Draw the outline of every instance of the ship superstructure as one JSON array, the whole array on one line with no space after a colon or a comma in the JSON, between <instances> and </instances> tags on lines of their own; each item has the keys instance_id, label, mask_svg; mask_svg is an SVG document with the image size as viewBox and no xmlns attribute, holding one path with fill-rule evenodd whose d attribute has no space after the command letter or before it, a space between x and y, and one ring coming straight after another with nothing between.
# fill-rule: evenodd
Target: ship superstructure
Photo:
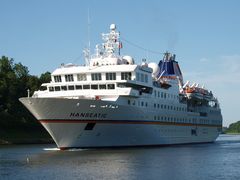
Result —
<instances>
[{"instance_id":1,"label":"ship superstructure","mask_svg":"<svg viewBox=\"0 0 240 180\"><path fill-rule=\"evenodd\" d=\"M134 59L130 56L121 56L120 52L122 45L119 39L120 35L115 26L113 23L110 27L110 32L106 34L102 34L103 44L96 46L96 53L90 57L90 55L86 53L86 65L82 66L70 64L62 65L51 74L52 81L49 83L42 84L40 90L35 92L32 97L20 98L20 100L48 131L60 149L73 148L106 147L158 145L192 143L213 142L218 136L221 131L222 123L222 119L221 112L218 101L211 92L195 83L191 84L188 81L184 83L183 76L175 55L168 52L165 53L163 59L157 64L144 61L139 65L135 64Z\"/></svg>"}]
</instances>

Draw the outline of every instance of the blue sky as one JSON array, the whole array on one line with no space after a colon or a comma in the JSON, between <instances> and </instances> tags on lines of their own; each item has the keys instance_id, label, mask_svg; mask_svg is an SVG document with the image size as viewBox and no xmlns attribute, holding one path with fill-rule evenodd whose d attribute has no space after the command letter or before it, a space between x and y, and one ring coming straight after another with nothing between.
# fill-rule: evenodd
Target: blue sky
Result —
<instances>
[{"instance_id":1,"label":"blue sky","mask_svg":"<svg viewBox=\"0 0 240 180\"><path fill-rule=\"evenodd\" d=\"M83 55L82 51L87 45L88 40L87 35L87 17L89 8L91 22L90 31L90 35L92 51L95 44L101 42L100 33L107 32L111 23L116 23L122 37L129 41L147 49L160 52L164 52L167 50L176 54L184 75L184 79L203 84L214 92L221 104L224 121L225 126L240 119L238 112L240 109L240 94L239 96L240 85L240 1L236 0L203 0L199 1L189 0L141 0L137 1L121 0L89 0L85 1L75 0L0 0L0 56L4 55L9 57L14 58L15 62L20 62L28 67L31 74L38 75L47 71L52 71L62 63L71 63L84 64ZM154 54L144 51L129 44L123 42L123 47L122 54L132 55L139 64L142 58L147 58L149 62L157 62L162 58L162 54Z\"/></svg>"}]
</instances>

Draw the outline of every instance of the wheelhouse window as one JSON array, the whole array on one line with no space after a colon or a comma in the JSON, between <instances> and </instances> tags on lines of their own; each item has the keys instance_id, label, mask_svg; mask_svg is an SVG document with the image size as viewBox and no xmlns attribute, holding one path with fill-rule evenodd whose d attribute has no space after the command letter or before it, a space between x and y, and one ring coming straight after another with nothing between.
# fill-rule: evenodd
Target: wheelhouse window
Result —
<instances>
[{"instance_id":1,"label":"wheelhouse window","mask_svg":"<svg viewBox=\"0 0 240 180\"><path fill-rule=\"evenodd\" d=\"M57 82L62 82L61 77L60 75L56 75L58 76L54 76L54 81Z\"/></svg>"},{"instance_id":2,"label":"wheelhouse window","mask_svg":"<svg viewBox=\"0 0 240 180\"><path fill-rule=\"evenodd\" d=\"M56 86L54 87L55 91L60 91L60 86Z\"/></svg>"},{"instance_id":3,"label":"wheelhouse window","mask_svg":"<svg viewBox=\"0 0 240 180\"><path fill-rule=\"evenodd\" d=\"M113 84L109 84L107 85L108 89L115 89L115 85Z\"/></svg>"},{"instance_id":4,"label":"wheelhouse window","mask_svg":"<svg viewBox=\"0 0 240 180\"><path fill-rule=\"evenodd\" d=\"M61 90L63 91L67 91L67 86L61 86Z\"/></svg>"},{"instance_id":5,"label":"wheelhouse window","mask_svg":"<svg viewBox=\"0 0 240 180\"><path fill-rule=\"evenodd\" d=\"M83 85L83 89L90 89L90 85Z\"/></svg>"},{"instance_id":6,"label":"wheelhouse window","mask_svg":"<svg viewBox=\"0 0 240 180\"><path fill-rule=\"evenodd\" d=\"M76 84L75 89L78 90L82 89L82 85L77 85Z\"/></svg>"},{"instance_id":7,"label":"wheelhouse window","mask_svg":"<svg viewBox=\"0 0 240 180\"><path fill-rule=\"evenodd\" d=\"M68 74L70 75L65 75L65 80L66 82L70 82L74 81L73 76L72 74Z\"/></svg>"},{"instance_id":8,"label":"wheelhouse window","mask_svg":"<svg viewBox=\"0 0 240 180\"><path fill-rule=\"evenodd\" d=\"M47 87L45 86L40 86L40 89L38 90L43 91L47 90Z\"/></svg>"},{"instance_id":9,"label":"wheelhouse window","mask_svg":"<svg viewBox=\"0 0 240 180\"><path fill-rule=\"evenodd\" d=\"M77 74L77 80L80 81L86 81L87 79L87 78L86 74Z\"/></svg>"},{"instance_id":10,"label":"wheelhouse window","mask_svg":"<svg viewBox=\"0 0 240 180\"><path fill-rule=\"evenodd\" d=\"M49 87L49 91L51 92L54 91L54 87Z\"/></svg>"},{"instance_id":11,"label":"wheelhouse window","mask_svg":"<svg viewBox=\"0 0 240 180\"><path fill-rule=\"evenodd\" d=\"M100 84L99 87L99 89L106 89L106 85L104 84Z\"/></svg>"},{"instance_id":12,"label":"wheelhouse window","mask_svg":"<svg viewBox=\"0 0 240 180\"><path fill-rule=\"evenodd\" d=\"M91 75L92 81L95 81L102 80L101 75L101 73L92 73Z\"/></svg>"},{"instance_id":13,"label":"wheelhouse window","mask_svg":"<svg viewBox=\"0 0 240 180\"><path fill-rule=\"evenodd\" d=\"M121 75L121 80L131 80L131 72L122 72Z\"/></svg>"},{"instance_id":14,"label":"wheelhouse window","mask_svg":"<svg viewBox=\"0 0 240 180\"><path fill-rule=\"evenodd\" d=\"M74 86L73 85L69 85L71 86L68 86L68 90L74 90Z\"/></svg>"},{"instance_id":15,"label":"wheelhouse window","mask_svg":"<svg viewBox=\"0 0 240 180\"><path fill-rule=\"evenodd\" d=\"M116 80L116 73L106 73L106 80Z\"/></svg>"},{"instance_id":16,"label":"wheelhouse window","mask_svg":"<svg viewBox=\"0 0 240 180\"><path fill-rule=\"evenodd\" d=\"M96 90L98 89L98 85L91 85L91 89Z\"/></svg>"}]
</instances>

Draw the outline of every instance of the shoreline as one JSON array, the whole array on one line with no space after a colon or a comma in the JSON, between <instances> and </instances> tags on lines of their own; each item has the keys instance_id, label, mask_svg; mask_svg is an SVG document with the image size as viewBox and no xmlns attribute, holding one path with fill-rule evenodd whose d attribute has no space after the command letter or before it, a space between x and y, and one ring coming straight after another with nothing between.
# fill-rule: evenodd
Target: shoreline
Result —
<instances>
[{"instance_id":1,"label":"shoreline","mask_svg":"<svg viewBox=\"0 0 240 180\"><path fill-rule=\"evenodd\" d=\"M0 145L22 145L26 144L26 145L30 144L28 145L33 144L54 144L54 141L51 139L24 139L8 140L0 139Z\"/></svg>"},{"instance_id":2,"label":"shoreline","mask_svg":"<svg viewBox=\"0 0 240 180\"><path fill-rule=\"evenodd\" d=\"M53 139L51 137L48 133L43 127L39 126L31 126L23 124L14 125L10 126L1 126L1 123L0 126L0 145L8 145L27 144L45 144L54 143Z\"/></svg>"},{"instance_id":3,"label":"shoreline","mask_svg":"<svg viewBox=\"0 0 240 180\"><path fill-rule=\"evenodd\" d=\"M230 135L240 135L240 133L225 133L223 134Z\"/></svg>"}]
</instances>

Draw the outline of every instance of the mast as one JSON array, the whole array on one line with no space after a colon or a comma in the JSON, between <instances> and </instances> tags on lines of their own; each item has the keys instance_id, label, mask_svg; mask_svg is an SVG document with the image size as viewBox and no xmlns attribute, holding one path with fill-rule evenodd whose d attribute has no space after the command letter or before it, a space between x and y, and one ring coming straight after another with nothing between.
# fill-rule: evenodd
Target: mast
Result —
<instances>
[{"instance_id":1,"label":"mast","mask_svg":"<svg viewBox=\"0 0 240 180\"><path fill-rule=\"evenodd\" d=\"M88 46L89 54L91 54L91 50L90 47L91 49L90 36L90 11L88 7Z\"/></svg>"},{"instance_id":2,"label":"mast","mask_svg":"<svg viewBox=\"0 0 240 180\"><path fill-rule=\"evenodd\" d=\"M88 11L87 24L87 32L88 42L87 49L86 47L83 51L85 61L85 65L89 65L91 52L91 48L90 37L90 11L88 7Z\"/></svg>"}]
</instances>

